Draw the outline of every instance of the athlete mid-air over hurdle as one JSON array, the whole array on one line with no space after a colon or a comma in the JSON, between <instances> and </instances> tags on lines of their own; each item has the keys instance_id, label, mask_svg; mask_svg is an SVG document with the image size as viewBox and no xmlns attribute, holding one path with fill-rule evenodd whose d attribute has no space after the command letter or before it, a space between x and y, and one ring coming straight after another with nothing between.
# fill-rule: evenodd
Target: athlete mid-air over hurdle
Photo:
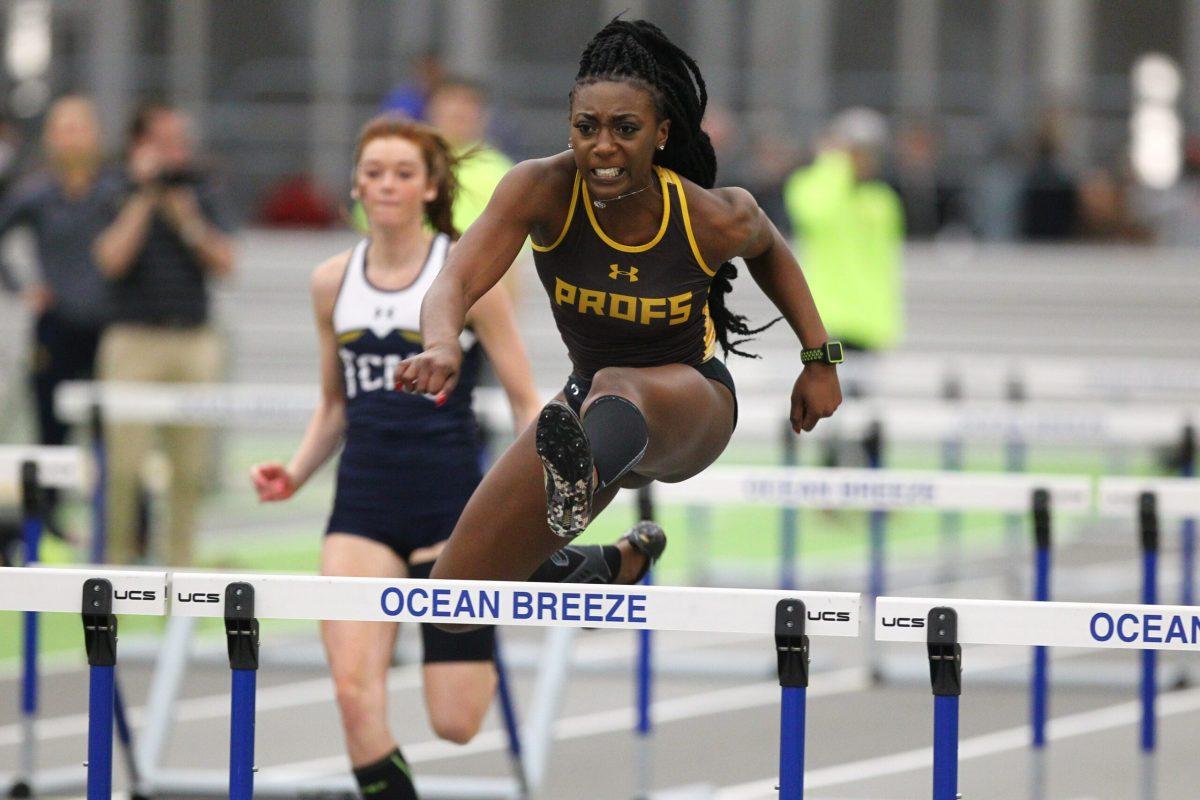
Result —
<instances>
[{"instance_id":1,"label":"athlete mid-air over hurdle","mask_svg":"<svg viewBox=\"0 0 1200 800\"><path fill-rule=\"evenodd\" d=\"M621 488L685 480L712 464L728 444L737 419L733 382L715 348L738 353L735 338L755 332L724 304L736 272L729 259L743 256L754 279L782 313L804 346L803 368L793 387L790 417L795 431L808 430L835 411L841 399L835 364L842 360L840 344L829 340L802 273L786 243L746 190L713 188L717 166L711 142L700 126L707 103L705 84L694 61L650 22L613 20L585 47L571 95L568 150L519 164L502 180L483 215L466 233L429 289L420 315L424 350L397 369L397 386L412 393L451 393L465 371L460 338L469 311L499 280L530 236L536 265L574 369L563 390L493 466L467 504L432 573L438 579L526 580L544 560L585 529Z\"/></svg>"}]
</instances>

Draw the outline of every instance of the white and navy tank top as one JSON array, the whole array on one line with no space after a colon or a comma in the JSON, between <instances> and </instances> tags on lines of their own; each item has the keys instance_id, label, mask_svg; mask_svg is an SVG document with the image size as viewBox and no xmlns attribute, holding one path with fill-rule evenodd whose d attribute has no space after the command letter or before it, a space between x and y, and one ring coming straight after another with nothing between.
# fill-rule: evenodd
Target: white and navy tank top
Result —
<instances>
[{"instance_id":1,"label":"white and navy tank top","mask_svg":"<svg viewBox=\"0 0 1200 800\"><path fill-rule=\"evenodd\" d=\"M396 290L384 290L372 285L368 277L366 258L369 241L364 239L352 251L334 307L333 324L345 386L347 425L347 450L403 446L422 447L457 443L476 445L477 429L472 409L472 393L478 378L481 354L475 336L469 329L460 337L464 358L458 384L440 407L433 398L393 390L395 374L401 361L422 351L419 318L422 300L444 265L451 239L444 234L436 235L421 270L409 286Z\"/></svg>"}]
</instances>

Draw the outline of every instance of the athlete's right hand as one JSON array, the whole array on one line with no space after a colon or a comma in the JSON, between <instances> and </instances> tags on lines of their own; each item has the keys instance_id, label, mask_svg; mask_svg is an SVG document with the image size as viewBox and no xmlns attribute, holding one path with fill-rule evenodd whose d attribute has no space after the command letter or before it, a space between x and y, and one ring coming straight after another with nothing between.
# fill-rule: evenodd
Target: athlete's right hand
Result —
<instances>
[{"instance_id":1,"label":"athlete's right hand","mask_svg":"<svg viewBox=\"0 0 1200 800\"><path fill-rule=\"evenodd\" d=\"M397 368L394 389L411 393L435 395L444 397L452 392L458 381L463 355L456 341L453 345L433 345L422 352L403 361Z\"/></svg>"},{"instance_id":2,"label":"athlete's right hand","mask_svg":"<svg viewBox=\"0 0 1200 800\"><path fill-rule=\"evenodd\" d=\"M283 501L289 498L299 489L295 481L284 465L277 462L270 462L255 465L251 469L251 480L261 502Z\"/></svg>"}]
</instances>

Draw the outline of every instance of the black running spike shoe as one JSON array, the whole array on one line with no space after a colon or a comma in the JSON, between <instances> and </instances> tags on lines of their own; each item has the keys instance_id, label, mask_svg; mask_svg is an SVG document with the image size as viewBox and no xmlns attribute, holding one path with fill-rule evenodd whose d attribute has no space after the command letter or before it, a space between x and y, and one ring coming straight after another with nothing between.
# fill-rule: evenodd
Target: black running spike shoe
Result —
<instances>
[{"instance_id":1,"label":"black running spike shoe","mask_svg":"<svg viewBox=\"0 0 1200 800\"><path fill-rule=\"evenodd\" d=\"M667 537L662 527L653 521L643 520L636 524L620 538L627 540L634 549L645 557L646 561L633 582L639 584L653 564L657 562L665 550L667 543Z\"/></svg>"},{"instance_id":2,"label":"black running spike shoe","mask_svg":"<svg viewBox=\"0 0 1200 800\"><path fill-rule=\"evenodd\" d=\"M596 487L594 466L587 437L579 418L569 406L559 401L550 401L539 414L536 432L536 449L543 466L549 527L558 536L570 539L582 533L591 520L592 497Z\"/></svg>"}]
</instances>

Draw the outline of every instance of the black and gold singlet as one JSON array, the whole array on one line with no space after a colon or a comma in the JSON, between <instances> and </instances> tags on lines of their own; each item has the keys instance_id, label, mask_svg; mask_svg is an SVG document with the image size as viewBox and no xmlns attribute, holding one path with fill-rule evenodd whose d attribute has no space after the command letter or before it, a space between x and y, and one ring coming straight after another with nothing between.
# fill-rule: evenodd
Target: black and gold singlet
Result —
<instances>
[{"instance_id":1,"label":"black and gold singlet","mask_svg":"<svg viewBox=\"0 0 1200 800\"><path fill-rule=\"evenodd\" d=\"M599 369L611 366L645 367L676 363L697 366L714 356L716 337L706 304L714 272L701 256L693 232L681 178L668 168L655 167L663 202L662 222L656 235L643 245L623 245L606 236L594 214L587 187L580 174L576 173L568 215L557 240L547 245L532 244L538 274L551 302L554 318L577 374L588 379Z\"/></svg>"}]
</instances>

